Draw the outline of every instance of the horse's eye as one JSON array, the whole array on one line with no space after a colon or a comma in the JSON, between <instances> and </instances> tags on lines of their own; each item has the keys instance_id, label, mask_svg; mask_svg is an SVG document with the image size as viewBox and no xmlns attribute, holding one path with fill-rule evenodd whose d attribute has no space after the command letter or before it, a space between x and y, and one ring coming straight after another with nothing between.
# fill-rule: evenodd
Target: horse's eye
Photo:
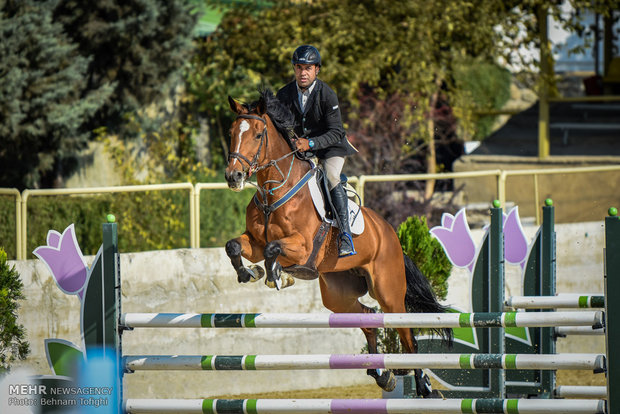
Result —
<instances>
[{"instance_id":1,"label":"horse's eye","mask_svg":"<svg viewBox=\"0 0 620 414\"><path fill-rule=\"evenodd\" d=\"M257 139L257 140L261 138L262 138L262 133L258 133L257 135L256 133L255 139Z\"/></svg>"}]
</instances>

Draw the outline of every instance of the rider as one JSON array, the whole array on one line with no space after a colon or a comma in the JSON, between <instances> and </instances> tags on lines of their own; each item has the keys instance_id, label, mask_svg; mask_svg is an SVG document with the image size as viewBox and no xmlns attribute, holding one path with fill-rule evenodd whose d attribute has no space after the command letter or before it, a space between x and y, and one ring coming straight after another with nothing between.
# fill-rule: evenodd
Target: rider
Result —
<instances>
[{"instance_id":1,"label":"rider","mask_svg":"<svg viewBox=\"0 0 620 414\"><path fill-rule=\"evenodd\" d=\"M349 143L342 122L337 95L326 83L317 78L321 65L321 58L319 52L313 45L302 45L295 50L291 60L294 69L295 79L280 89L277 94L277 98L289 108L295 117L295 133L302 138L297 140L296 144L299 151L310 152L317 157L326 174L332 202L341 226L338 246L339 258L356 254L353 244L348 217L348 201L346 193L341 183L340 176L345 160L345 156L357 153L356 149Z\"/></svg>"}]
</instances>

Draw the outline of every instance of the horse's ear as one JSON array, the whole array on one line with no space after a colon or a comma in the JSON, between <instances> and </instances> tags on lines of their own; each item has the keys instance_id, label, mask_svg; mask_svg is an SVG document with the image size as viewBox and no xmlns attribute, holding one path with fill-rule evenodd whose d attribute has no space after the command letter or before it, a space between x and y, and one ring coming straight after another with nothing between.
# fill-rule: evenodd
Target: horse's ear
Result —
<instances>
[{"instance_id":1,"label":"horse's ear","mask_svg":"<svg viewBox=\"0 0 620 414\"><path fill-rule=\"evenodd\" d=\"M265 115L267 107L265 99L262 97L261 97L258 102L257 107L257 109L256 109L259 116Z\"/></svg>"},{"instance_id":2,"label":"horse's ear","mask_svg":"<svg viewBox=\"0 0 620 414\"><path fill-rule=\"evenodd\" d=\"M230 96L228 96L228 100L231 110L236 113L239 114L246 112L244 107L238 102Z\"/></svg>"}]
</instances>

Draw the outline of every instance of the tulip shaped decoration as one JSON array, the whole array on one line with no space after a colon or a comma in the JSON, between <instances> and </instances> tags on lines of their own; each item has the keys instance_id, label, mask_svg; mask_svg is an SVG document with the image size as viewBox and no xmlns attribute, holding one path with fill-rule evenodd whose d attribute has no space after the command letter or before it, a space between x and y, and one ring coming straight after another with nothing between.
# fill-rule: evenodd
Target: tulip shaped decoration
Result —
<instances>
[{"instance_id":1,"label":"tulip shaped decoration","mask_svg":"<svg viewBox=\"0 0 620 414\"><path fill-rule=\"evenodd\" d=\"M35 249L33 253L46 264L59 288L66 294L77 294L81 300L83 299L84 289L87 279L88 269L75 235L74 225L70 224L61 234L57 231L53 230L49 230L47 237L47 246L41 246Z\"/></svg>"},{"instance_id":2,"label":"tulip shaped decoration","mask_svg":"<svg viewBox=\"0 0 620 414\"><path fill-rule=\"evenodd\" d=\"M514 207L507 215L503 214L504 249L505 252L504 257L507 263L519 265L522 270L524 269L528 255L528 242L525 236L520 220L518 211L518 207Z\"/></svg>"},{"instance_id":3,"label":"tulip shaped decoration","mask_svg":"<svg viewBox=\"0 0 620 414\"><path fill-rule=\"evenodd\" d=\"M443 213L440 226L433 227L430 231L433 236L439 241L452 264L457 267L466 268L471 272L475 263L477 249L471 234L469 226L466 219L465 207L457 212L454 216L448 213Z\"/></svg>"}]
</instances>

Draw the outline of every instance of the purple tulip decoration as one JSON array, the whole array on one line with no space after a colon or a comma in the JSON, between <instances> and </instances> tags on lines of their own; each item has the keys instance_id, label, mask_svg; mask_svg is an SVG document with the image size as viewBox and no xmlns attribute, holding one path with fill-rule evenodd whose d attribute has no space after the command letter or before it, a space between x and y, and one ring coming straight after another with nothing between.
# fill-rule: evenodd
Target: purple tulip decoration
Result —
<instances>
[{"instance_id":1,"label":"purple tulip decoration","mask_svg":"<svg viewBox=\"0 0 620 414\"><path fill-rule=\"evenodd\" d=\"M64 230L62 234L54 230L49 231L47 237L47 246L41 246L35 249L33 253L46 264L58 286L65 294L77 294L81 300L83 299L84 289L87 279L88 269L82 253L75 236L74 224L72 224Z\"/></svg>"},{"instance_id":2,"label":"purple tulip decoration","mask_svg":"<svg viewBox=\"0 0 620 414\"><path fill-rule=\"evenodd\" d=\"M448 213L443 213L440 226L433 227L430 231L433 236L435 236L444 249L449 259L455 266L468 269L472 271L475 261L477 250L468 224L466 218L465 207L457 212L454 216Z\"/></svg>"},{"instance_id":3,"label":"purple tulip decoration","mask_svg":"<svg viewBox=\"0 0 620 414\"><path fill-rule=\"evenodd\" d=\"M528 254L528 243L521 224L518 211L518 207L514 207L509 213L508 215L504 214L503 215L504 249L506 262L516 265L519 265L523 269L525 265Z\"/></svg>"}]
</instances>

